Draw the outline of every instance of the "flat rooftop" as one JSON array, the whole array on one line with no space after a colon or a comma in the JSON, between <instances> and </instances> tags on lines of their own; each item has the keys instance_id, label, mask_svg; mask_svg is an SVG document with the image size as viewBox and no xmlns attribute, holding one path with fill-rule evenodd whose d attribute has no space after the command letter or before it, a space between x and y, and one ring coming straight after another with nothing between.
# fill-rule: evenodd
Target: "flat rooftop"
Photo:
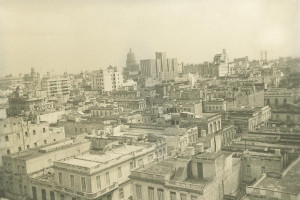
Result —
<instances>
[{"instance_id":1,"label":"flat rooftop","mask_svg":"<svg viewBox=\"0 0 300 200\"><path fill-rule=\"evenodd\" d=\"M105 152L105 154L100 155L87 153L87 154L80 155L73 158L60 161L58 161L58 163L65 164L78 167L88 168L92 168L106 165L107 164L111 161L119 158L125 155L129 154L133 152L136 152L145 148L146 147L130 145L125 145L127 146L122 146Z\"/></svg>"},{"instance_id":2,"label":"flat rooftop","mask_svg":"<svg viewBox=\"0 0 300 200\"><path fill-rule=\"evenodd\" d=\"M166 174L174 171L173 159L168 159L154 164L148 167L142 169L138 169L135 171L139 171L141 172L153 174L165 176Z\"/></svg>"},{"instance_id":3,"label":"flat rooftop","mask_svg":"<svg viewBox=\"0 0 300 200\"><path fill-rule=\"evenodd\" d=\"M256 187L273 190L278 191L286 192L290 193L294 193L296 194L300 193L300 160L298 160L296 164L291 167L283 177L282 179L273 178L271 177L267 177L260 182Z\"/></svg>"},{"instance_id":4,"label":"flat rooftop","mask_svg":"<svg viewBox=\"0 0 300 200\"><path fill-rule=\"evenodd\" d=\"M27 160L43 155L47 154L46 153L64 149L68 148L71 146L73 146L78 145L89 141L85 140L84 140L77 142L73 142L73 140L69 139L63 139L65 140L57 141L57 142L46 145L28 150L19 152L12 154L9 155L9 157L18 159Z\"/></svg>"}]
</instances>

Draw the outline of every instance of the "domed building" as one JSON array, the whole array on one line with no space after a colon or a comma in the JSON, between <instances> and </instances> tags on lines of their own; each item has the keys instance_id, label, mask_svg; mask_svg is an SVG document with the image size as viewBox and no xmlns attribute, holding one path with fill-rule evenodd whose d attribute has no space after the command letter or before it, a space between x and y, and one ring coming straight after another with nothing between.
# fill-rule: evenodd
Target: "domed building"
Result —
<instances>
[{"instance_id":1,"label":"domed building","mask_svg":"<svg viewBox=\"0 0 300 200\"><path fill-rule=\"evenodd\" d=\"M139 66L136 61L135 58L135 56L131 49L131 47L127 55L126 66L123 70L123 76L125 80L131 79L136 80L138 79L139 73Z\"/></svg>"}]
</instances>

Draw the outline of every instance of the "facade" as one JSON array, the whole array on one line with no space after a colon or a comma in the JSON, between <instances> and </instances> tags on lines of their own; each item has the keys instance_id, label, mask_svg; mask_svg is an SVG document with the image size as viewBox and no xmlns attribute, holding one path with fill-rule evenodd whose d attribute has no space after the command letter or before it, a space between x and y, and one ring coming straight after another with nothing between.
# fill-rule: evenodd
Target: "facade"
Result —
<instances>
[{"instance_id":1,"label":"facade","mask_svg":"<svg viewBox=\"0 0 300 200\"><path fill-rule=\"evenodd\" d=\"M91 88L93 90L99 90L103 92L109 92L116 91L120 89L123 83L123 74L122 76L121 72L118 72L116 67L109 66L106 70L101 70L97 71L93 74Z\"/></svg>"},{"instance_id":2,"label":"facade","mask_svg":"<svg viewBox=\"0 0 300 200\"><path fill-rule=\"evenodd\" d=\"M44 77L41 82L41 89L47 91L48 98L49 97L69 95L70 95L70 91L71 87L69 78L65 77Z\"/></svg>"},{"instance_id":3,"label":"facade","mask_svg":"<svg viewBox=\"0 0 300 200\"><path fill-rule=\"evenodd\" d=\"M120 145L112 150L105 151L105 154L93 153L86 153L67 159L54 161L53 171L49 173L47 178L42 174L30 178L29 182L29 186L33 190L29 192L29 196L33 199L40 199L42 200L51 198L51 194L56 199L74 200L75 199L87 199L92 200L101 199L105 200L120 199L129 199L131 196L131 185L129 177L131 173L131 170L141 167L156 160L164 159L165 153L159 154L158 150L164 149L165 143L159 143L152 144Z\"/></svg>"},{"instance_id":4,"label":"facade","mask_svg":"<svg viewBox=\"0 0 300 200\"><path fill-rule=\"evenodd\" d=\"M213 63L216 69L216 71L215 75L218 77L222 77L230 75L229 73L229 69L228 62L229 60L227 52L226 54L226 49L223 49L223 50L222 54L216 54L214 57Z\"/></svg>"},{"instance_id":5,"label":"facade","mask_svg":"<svg viewBox=\"0 0 300 200\"><path fill-rule=\"evenodd\" d=\"M241 182L239 175L240 169L240 159L227 154L217 153L198 153L193 149L192 149L184 155L179 155L173 158L139 169L134 170L131 175L132 181L133 200L137 200L141 199L146 200L162 200L169 199L174 200L183 199L196 200L200 199L211 200L222 200L225 195L235 196Z\"/></svg>"},{"instance_id":6,"label":"facade","mask_svg":"<svg viewBox=\"0 0 300 200\"><path fill-rule=\"evenodd\" d=\"M41 147L9 155L3 156L3 165L4 175L3 179L5 192L5 196L10 199L18 200L31 199L40 200L45 198L33 198L37 191L30 185L30 179L40 174L45 176L49 176L49 168L53 166L53 162L80 154L80 153L88 151L90 148L91 143L88 141L82 141L78 142L70 140L67 140L48 145L41 146ZM46 183L42 182L38 185L43 187ZM53 187L52 193L54 189ZM58 197L55 199L59 199Z\"/></svg>"},{"instance_id":7,"label":"facade","mask_svg":"<svg viewBox=\"0 0 300 200\"><path fill-rule=\"evenodd\" d=\"M213 99L215 100L205 101L203 103L203 108L204 112L222 112L227 111L227 102L222 99Z\"/></svg>"},{"instance_id":8,"label":"facade","mask_svg":"<svg viewBox=\"0 0 300 200\"><path fill-rule=\"evenodd\" d=\"M169 80L174 80L178 75L178 66L177 59L175 58L166 58L166 53L164 52L156 52L156 59L141 60L140 62L141 70L141 75L144 77L150 77L155 79L168 81Z\"/></svg>"},{"instance_id":9,"label":"facade","mask_svg":"<svg viewBox=\"0 0 300 200\"><path fill-rule=\"evenodd\" d=\"M63 140L65 137L64 127L50 127L47 122L32 121L28 121L21 118L20 116L16 118L11 118L1 119L0 122L0 166L2 166L2 156L16 153L48 144L58 141Z\"/></svg>"},{"instance_id":10,"label":"facade","mask_svg":"<svg viewBox=\"0 0 300 200\"><path fill-rule=\"evenodd\" d=\"M113 106L112 105L108 105L106 106L97 106L90 108L92 116L93 117L108 117L117 116L121 114L121 109Z\"/></svg>"},{"instance_id":11,"label":"facade","mask_svg":"<svg viewBox=\"0 0 300 200\"><path fill-rule=\"evenodd\" d=\"M53 109L53 103L49 102L48 101L46 97L34 97L30 95L21 95L19 91L15 90L10 96L8 100L9 106L10 107L6 109L7 115L9 117L13 117L21 115L27 115L31 113L37 112L50 111Z\"/></svg>"},{"instance_id":12,"label":"facade","mask_svg":"<svg viewBox=\"0 0 300 200\"><path fill-rule=\"evenodd\" d=\"M257 107L253 109L249 108L238 109L234 110L230 110L227 112L228 116L229 119L232 120L239 130L249 130L249 131L253 130L259 126L262 125L266 125L266 124L271 117L271 109L268 105L263 107Z\"/></svg>"},{"instance_id":13,"label":"facade","mask_svg":"<svg viewBox=\"0 0 300 200\"><path fill-rule=\"evenodd\" d=\"M146 109L146 101L143 99L119 99L115 100L115 101L119 107L123 108L123 111L126 112L134 110L138 111L142 111Z\"/></svg>"}]
</instances>

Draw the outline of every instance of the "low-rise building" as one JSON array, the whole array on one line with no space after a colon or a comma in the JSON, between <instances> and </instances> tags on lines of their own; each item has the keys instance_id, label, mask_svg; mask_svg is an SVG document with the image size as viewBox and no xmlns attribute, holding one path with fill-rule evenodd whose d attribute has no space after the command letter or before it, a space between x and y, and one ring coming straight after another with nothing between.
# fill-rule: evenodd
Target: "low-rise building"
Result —
<instances>
[{"instance_id":1,"label":"low-rise building","mask_svg":"<svg viewBox=\"0 0 300 200\"><path fill-rule=\"evenodd\" d=\"M29 191L29 196L33 199L42 199L42 200L50 198L70 200L73 199L82 199L82 198L90 200L101 199L109 200L116 199L129 199L131 196L131 185L129 177L131 173L131 170L141 167L156 160L163 159L164 154L158 154L158 150L166 143L156 143L152 144L140 143L142 144L131 145L123 144L106 151L102 153L94 151L66 159L54 161L53 170L46 175L41 173L38 175L30 177L29 186L33 191Z\"/></svg>"},{"instance_id":2,"label":"low-rise building","mask_svg":"<svg viewBox=\"0 0 300 200\"><path fill-rule=\"evenodd\" d=\"M162 200L169 199L173 200L182 199L188 199L195 200L199 199L212 200L222 200L226 194L235 197L239 197L238 193L241 180L239 176L241 167L240 158L235 158L232 154L220 153L195 153L195 149L191 149L183 155L179 155L173 158L147 166L143 168L134 170L131 175L132 181L133 200L137 200L141 199L148 200Z\"/></svg>"},{"instance_id":3,"label":"low-rise building","mask_svg":"<svg viewBox=\"0 0 300 200\"><path fill-rule=\"evenodd\" d=\"M63 141L33 149L4 156L3 157L3 167L4 175L3 179L5 192L5 196L10 199L20 200L27 199L31 199L40 200L45 198L32 198L37 191L32 187L30 187L30 178L36 176L36 173L40 173L44 175L48 175L48 168L52 166L54 161L63 159L77 155L87 151L90 149L90 142L85 140L79 141L67 140ZM40 186L44 185L42 182ZM51 191L55 190L53 187Z\"/></svg>"},{"instance_id":4,"label":"low-rise building","mask_svg":"<svg viewBox=\"0 0 300 200\"><path fill-rule=\"evenodd\" d=\"M20 117L15 118L9 118L1 119L0 122L0 166L2 166L2 156L20 152L47 144L54 143L52 142L63 140L65 137L64 127L50 126L49 127L49 123L41 121L31 121L25 120Z\"/></svg>"},{"instance_id":5,"label":"low-rise building","mask_svg":"<svg viewBox=\"0 0 300 200\"><path fill-rule=\"evenodd\" d=\"M203 104L203 108L204 112L222 112L227 111L227 102L223 99L212 99L214 100L204 101Z\"/></svg>"},{"instance_id":6,"label":"low-rise building","mask_svg":"<svg viewBox=\"0 0 300 200\"><path fill-rule=\"evenodd\" d=\"M259 126L260 125L265 125L271 117L271 109L268 105L263 107L247 108L247 107L239 109L232 109L228 111L227 110L228 118L233 121L234 124L238 127L238 131L249 131L253 130Z\"/></svg>"}]
</instances>

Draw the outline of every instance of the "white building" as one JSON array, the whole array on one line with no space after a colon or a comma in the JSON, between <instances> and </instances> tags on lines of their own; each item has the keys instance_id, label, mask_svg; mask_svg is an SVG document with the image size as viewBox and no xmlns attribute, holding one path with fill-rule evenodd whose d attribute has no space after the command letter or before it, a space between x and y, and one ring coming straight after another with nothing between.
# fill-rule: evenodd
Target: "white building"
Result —
<instances>
[{"instance_id":1,"label":"white building","mask_svg":"<svg viewBox=\"0 0 300 200\"><path fill-rule=\"evenodd\" d=\"M91 84L92 90L100 90L104 92L117 91L123 84L123 77L121 72L118 72L116 67L111 67L111 66L104 70L99 70L94 73L92 80L92 86Z\"/></svg>"},{"instance_id":2,"label":"white building","mask_svg":"<svg viewBox=\"0 0 300 200\"><path fill-rule=\"evenodd\" d=\"M69 95L70 93L70 82L69 78L65 77L44 77L41 82L42 91L43 90L47 91L48 98L49 97L56 96Z\"/></svg>"}]
</instances>

